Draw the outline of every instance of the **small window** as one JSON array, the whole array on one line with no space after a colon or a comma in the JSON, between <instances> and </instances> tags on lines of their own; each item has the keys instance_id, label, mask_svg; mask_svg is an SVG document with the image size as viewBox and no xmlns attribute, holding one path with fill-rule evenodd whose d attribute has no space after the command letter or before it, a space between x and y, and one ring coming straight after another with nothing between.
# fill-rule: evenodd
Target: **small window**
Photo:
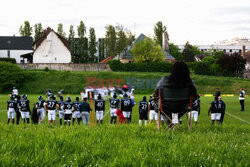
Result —
<instances>
[{"instance_id":1,"label":"small window","mask_svg":"<svg viewBox=\"0 0 250 167\"><path fill-rule=\"evenodd\" d=\"M240 49L239 52L240 53L243 51Z\"/></svg>"},{"instance_id":2,"label":"small window","mask_svg":"<svg viewBox=\"0 0 250 167\"><path fill-rule=\"evenodd\" d=\"M226 52L226 49L223 49L223 52Z\"/></svg>"},{"instance_id":3,"label":"small window","mask_svg":"<svg viewBox=\"0 0 250 167\"><path fill-rule=\"evenodd\" d=\"M230 49L229 52L232 52L232 49Z\"/></svg>"},{"instance_id":4,"label":"small window","mask_svg":"<svg viewBox=\"0 0 250 167\"><path fill-rule=\"evenodd\" d=\"M7 57L10 58L10 50L8 50L7 53Z\"/></svg>"}]
</instances>

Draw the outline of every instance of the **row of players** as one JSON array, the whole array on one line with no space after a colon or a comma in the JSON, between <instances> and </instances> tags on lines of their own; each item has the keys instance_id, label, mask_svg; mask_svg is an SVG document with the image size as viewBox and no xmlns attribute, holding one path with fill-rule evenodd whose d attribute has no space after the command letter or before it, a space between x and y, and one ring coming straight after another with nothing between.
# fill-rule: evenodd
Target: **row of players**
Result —
<instances>
[{"instance_id":1,"label":"row of players","mask_svg":"<svg viewBox=\"0 0 250 167\"><path fill-rule=\"evenodd\" d=\"M45 117L45 111L48 115L49 123L55 124L56 115L57 113L60 119L60 123L62 126L62 121L64 118L64 124L70 124L72 115L73 117L73 124L77 118L77 121L79 125L82 118L83 124L89 124L89 114L92 110L90 106L87 102L87 98L83 98L83 102L79 101L79 97L76 97L76 102L71 102L71 98L67 97L66 101L64 101L63 96L60 96L60 101L56 101L56 97L52 94L46 102L41 95L38 99L39 100L36 104L35 109L39 118L39 122L40 124L44 121ZM120 101L115 93L112 98L109 99L110 111L111 118L110 122L115 124L117 120L117 116L124 117L126 122L129 123L131 122L131 117L132 109L134 105L134 101L125 94ZM15 97L14 95L9 96L11 99L7 102L8 120L8 124L11 118L14 125L15 113L20 114L25 124L25 118L29 124L30 112L30 108L29 101L25 93L20 100L20 96ZM158 118L154 108L154 101L151 96L148 103L145 95L142 100L139 104L139 123L141 126L142 120L145 120L145 125L147 124L148 116L148 112L151 124L154 118L157 124L158 122ZM218 102L218 99L212 102L209 111L212 113L211 118L213 124L216 119L219 122L221 118L221 114L225 109L224 104L220 97ZM101 95L98 95L98 99L95 102L95 107L96 117L97 123L103 123L103 117L105 109L105 100L102 99ZM198 97L197 99L193 104L192 110L190 114L192 118L197 125L198 117L200 110L200 101ZM165 116L161 115L161 121L164 121L164 117ZM121 114L116 110L120 108ZM17 118L17 123L19 122L19 118ZM17 100L14 99L17 98Z\"/></svg>"}]
</instances>

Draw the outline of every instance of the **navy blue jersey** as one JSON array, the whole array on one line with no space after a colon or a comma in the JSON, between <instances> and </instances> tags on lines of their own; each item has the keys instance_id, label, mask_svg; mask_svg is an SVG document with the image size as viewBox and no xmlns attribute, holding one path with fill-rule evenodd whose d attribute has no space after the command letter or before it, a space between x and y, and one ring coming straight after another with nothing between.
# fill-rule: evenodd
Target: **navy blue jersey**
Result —
<instances>
[{"instance_id":1,"label":"navy blue jersey","mask_svg":"<svg viewBox=\"0 0 250 167\"><path fill-rule=\"evenodd\" d=\"M73 102L73 103L75 110L76 111L80 111L80 107L81 103L80 101L77 101Z\"/></svg>"},{"instance_id":2,"label":"navy blue jersey","mask_svg":"<svg viewBox=\"0 0 250 167\"><path fill-rule=\"evenodd\" d=\"M58 101L59 109L60 110L64 110L64 107L65 101Z\"/></svg>"},{"instance_id":3,"label":"navy blue jersey","mask_svg":"<svg viewBox=\"0 0 250 167\"><path fill-rule=\"evenodd\" d=\"M30 111L29 100L27 99L24 99L20 100L20 110L23 112L29 112Z\"/></svg>"},{"instance_id":4,"label":"navy blue jersey","mask_svg":"<svg viewBox=\"0 0 250 167\"><path fill-rule=\"evenodd\" d=\"M196 99L193 103L192 110L194 111L198 111L200 107L200 99Z\"/></svg>"},{"instance_id":5,"label":"navy blue jersey","mask_svg":"<svg viewBox=\"0 0 250 167\"><path fill-rule=\"evenodd\" d=\"M127 111L132 112L132 106L133 108L132 101L130 98L124 98L126 99L121 99L121 111Z\"/></svg>"},{"instance_id":6,"label":"navy blue jersey","mask_svg":"<svg viewBox=\"0 0 250 167\"><path fill-rule=\"evenodd\" d=\"M155 102L153 99L149 99L150 106L150 110L154 110Z\"/></svg>"},{"instance_id":7,"label":"navy blue jersey","mask_svg":"<svg viewBox=\"0 0 250 167\"><path fill-rule=\"evenodd\" d=\"M211 108L210 106L211 110L211 113L223 113L221 112L225 109L223 109L224 105L222 101L213 101L211 104Z\"/></svg>"},{"instance_id":8,"label":"navy blue jersey","mask_svg":"<svg viewBox=\"0 0 250 167\"><path fill-rule=\"evenodd\" d=\"M64 110L72 110L74 105L73 104L72 102L65 102L64 105Z\"/></svg>"},{"instance_id":9,"label":"navy blue jersey","mask_svg":"<svg viewBox=\"0 0 250 167\"><path fill-rule=\"evenodd\" d=\"M110 104L110 108L113 108L118 109L120 104L120 100L116 98L111 98L110 100L109 98Z\"/></svg>"},{"instance_id":10,"label":"navy blue jersey","mask_svg":"<svg viewBox=\"0 0 250 167\"><path fill-rule=\"evenodd\" d=\"M45 100L40 100L42 101L38 101L36 104L36 108L39 109L43 108L44 106Z\"/></svg>"},{"instance_id":11,"label":"navy blue jersey","mask_svg":"<svg viewBox=\"0 0 250 167\"><path fill-rule=\"evenodd\" d=\"M14 110L17 106L17 102L14 100L9 100L7 101L8 107L9 108L13 108Z\"/></svg>"},{"instance_id":12,"label":"navy blue jersey","mask_svg":"<svg viewBox=\"0 0 250 167\"><path fill-rule=\"evenodd\" d=\"M55 110L56 109L56 105L59 103L55 100L49 100L45 103L47 103L47 109L50 110Z\"/></svg>"},{"instance_id":13,"label":"navy blue jersey","mask_svg":"<svg viewBox=\"0 0 250 167\"><path fill-rule=\"evenodd\" d=\"M100 99L96 100L95 101L95 111L105 111L105 100L102 99L98 100Z\"/></svg>"},{"instance_id":14,"label":"navy blue jersey","mask_svg":"<svg viewBox=\"0 0 250 167\"><path fill-rule=\"evenodd\" d=\"M148 102L146 101L140 101L139 106L139 111L140 115L142 113L147 113L148 111Z\"/></svg>"}]
</instances>

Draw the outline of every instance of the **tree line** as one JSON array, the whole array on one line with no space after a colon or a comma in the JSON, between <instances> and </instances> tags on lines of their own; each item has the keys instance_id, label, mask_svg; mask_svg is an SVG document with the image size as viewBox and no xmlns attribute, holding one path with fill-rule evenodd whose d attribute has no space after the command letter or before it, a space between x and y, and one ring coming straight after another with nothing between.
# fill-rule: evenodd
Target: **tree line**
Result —
<instances>
[{"instance_id":1,"label":"tree line","mask_svg":"<svg viewBox=\"0 0 250 167\"><path fill-rule=\"evenodd\" d=\"M80 21L80 24L76 27L77 31L75 31L74 26L70 25L68 36L67 37L62 24L63 23L59 23L57 27L57 33L69 41L70 45L70 50L72 54L72 62L77 63L92 63L99 62L106 58L110 56L114 57L118 55L120 59L125 54L128 47L132 44L135 39L135 35L128 29L119 24L115 25L108 25L104 28L106 29L105 37L103 38L96 39L95 29L91 26L89 29L88 37L86 31L86 26L83 21ZM24 24L20 26L19 31L21 36L32 36L34 41L38 40L40 38L44 36L44 30L41 23L34 24L34 32L32 27L28 21L24 21ZM155 36L153 42L158 45L162 46L162 33L167 30L161 21L158 21L154 27Z\"/></svg>"}]
</instances>

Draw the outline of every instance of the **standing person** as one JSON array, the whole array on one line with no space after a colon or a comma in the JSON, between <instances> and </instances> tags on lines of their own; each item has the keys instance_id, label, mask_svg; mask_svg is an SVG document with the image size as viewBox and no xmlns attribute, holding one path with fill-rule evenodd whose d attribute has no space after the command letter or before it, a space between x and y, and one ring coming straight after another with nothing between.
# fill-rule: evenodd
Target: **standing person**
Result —
<instances>
[{"instance_id":1,"label":"standing person","mask_svg":"<svg viewBox=\"0 0 250 167\"><path fill-rule=\"evenodd\" d=\"M213 125L215 121L216 120L219 125L220 123L221 114L223 109L223 107L222 109L223 105L222 102L218 100L218 97L215 97L215 100L212 102L208 112L208 117L210 112L211 112L211 116L212 124Z\"/></svg>"},{"instance_id":2,"label":"standing person","mask_svg":"<svg viewBox=\"0 0 250 167\"><path fill-rule=\"evenodd\" d=\"M71 98L69 97L67 97L67 99L65 103L64 104L65 114L64 121L64 125L67 125L67 121L69 126L70 126L72 114L72 111L74 111L74 106L72 102L71 103Z\"/></svg>"},{"instance_id":3,"label":"standing person","mask_svg":"<svg viewBox=\"0 0 250 167\"><path fill-rule=\"evenodd\" d=\"M52 89L48 89L48 91L46 93L46 100L48 100L50 96L54 95L53 94L51 90Z\"/></svg>"},{"instance_id":4,"label":"standing person","mask_svg":"<svg viewBox=\"0 0 250 167\"><path fill-rule=\"evenodd\" d=\"M14 95L14 99L17 98L18 94L18 91L15 86L14 88L13 86L12 95Z\"/></svg>"},{"instance_id":5,"label":"standing person","mask_svg":"<svg viewBox=\"0 0 250 167\"><path fill-rule=\"evenodd\" d=\"M80 110L82 118L83 123L84 125L89 124L89 115L90 111L92 111L91 107L90 106L88 102L87 104L87 97L85 97L84 96L83 101L84 102L80 103Z\"/></svg>"},{"instance_id":6,"label":"standing person","mask_svg":"<svg viewBox=\"0 0 250 167\"><path fill-rule=\"evenodd\" d=\"M39 96L38 100L39 100L36 104L37 114L38 112L39 118L39 124L40 124L44 121L45 117L45 113L44 108L45 101L42 96Z\"/></svg>"},{"instance_id":7,"label":"standing person","mask_svg":"<svg viewBox=\"0 0 250 167\"><path fill-rule=\"evenodd\" d=\"M219 88L216 88L216 91L214 96L218 98L220 95L221 97L221 93Z\"/></svg>"},{"instance_id":8,"label":"standing person","mask_svg":"<svg viewBox=\"0 0 250 167\"><path fill-rule=\"evenodd\" d=\"M23 120L23 123L25 123L25 117L27 121L27 125L28 124L31 122L29 121L30 115L30 105L29 105L30 103L28 99L27 100L27 95L25 94L23 94L22 99L20 101L20 106L21 116Z\"/></svg>"},{"instance_id":9,"label":"standing person","mask_svg":"<svg viewBox=\"0 0 250 167\"><path fill-rule=\"evenodd\" d=\"M241 91L239 97L239 101L241 106L241 110L239 111L244 111L244 104L245 96L245 92L243 88L241 88Z\"/></svg>"},{"instance_id":10,"label":"standing person","mask_svg":"<svg viewBox=\"0 0 250 167\"><path fill-rule=\"evenodd\" d=\"M17 108L17 104L15 100L14 101L15 97L16 96L12 95L10 96L10 100L7 101L7 113L8 119L7 124L9 124L11 118L12 120L12 122L14 126L15 114L15 109Z\"/></svg>"},{"instance_id":11,"label":"standing person","mask_svg":"<svg viewBox=\"0 0 250 167\"><path fill-rule=\"evenodd\" d=\"M113 98L109 99L110 103L110 109L111 119L110 124L112 124L114 120L114 124L116 124L117 118L116 110L119 108L120 104L120 100L118 98L117 100L117 95L118 94L114 93Z\"/></svg>"},{"instance_id":12,"label":"standing person","mask_svg":"<svg viewBox=\"0 0 250 167\"><path fill-rule=\"evenodd\" d=\"M48 120L50 125L52 121L53 125L55 125L56 113L56 109L60 108L59 107L58 102L57 103L55 95L51 94L53 95L50 95L48 102L47 100L44 106L45 109L48 115Z\"/></svg>"},{"instance_id":13,"label":"standing person","mask_svg":"<svg viewBox=\"0 0 250 167\"><path fill-rule=\"evenodd\" d=\"M153 99L152 100L152 96L150 96L149 101L149 111L150 109L149 114L149 119L151 124L153 121L154 118L157 125L158 123L158 117L156 112L155 111L155 103Z\"/></svg>"},{"instance_id":14,"label":"standing person","mask_svg":"<svg viewBox=\"0 0 250 167\"><path fill-rule=\"evenodd\" d=\"M81 116L80 111L80 106L81 102L79 101L79 97L76 97L76 101L74 102L73 103L74 107L73 118L73 124L74 124L76 117L79 125L80 125Z\"/></svg>"},{"instance_id":15,"label":"standing person","mask_svg":"<svg viewBox=\"0 0 250 167\"><path fill-rule=\"evenodd\" d=\"M226 105L225 103L219 95L218 100L219 101L222 103L222 111L220 121L221 124L223 124L224 117L225 113Z\"/></svg>"},{"instance_id":16,"label":"standing person","mask_svg":"<svg viewBox=\"0 0 250 167\"><path fill-rule=\"evenodd\" d=\"M194 119L195 123L196 126L198 122L198 115L200 115L200 98L199 100L200 96L198 95L197 94L197 98L193 103L192 109L190 113L189 112L189 116L191 116L191 120Z\"/></svg>"},{"instance_id":17,"label":"standing person","mask_svg":"<svg viewBox=\"0 0 250 167\"><path fill-rule=\"evenodd\" d=\"M129 120L132 110L132 99L128 98L128 95L125 93L123 97L123 99L121 99L121 110L125 118L127 123L130 123L130 118Z\"/></svg>"},{"instance_id":18,"label":"standing person","mask_svg":"<svg viewBox=\"0 0 250 167\"><path fill-rule=\"evenodd\" d=\"M147 124L148 116L148 109L149 111L148 105L149 105L147 101L146 100L146 96L144 96L142 101L139 102L139 125L143 124L142 123L142 120L145 120L145 125Z\"/></svg>"},{"instance_id":19,"label":"standing person","mask_svg":"<svg viewBox=\"0 0 250 167\"><path fill-rule=\"evenodd\" d=\"M65 101L63 100L63 96L60 96L60 101L58 101L59 109L58 108L59 112L60 125L62 125L62 119L63 119L65 115L64 108Z\"/></svg>"},{"instance_id":20,"label":"standing person","mask_svg":"<svg viewBox=\"0 0 250 167\"><path fill-rule=\"evenodd\" d=\"M20 95L17 95L16 99L18 100L16 100L17 106L15 110L16 112L16 124L18 125L20 120L21 114L20 110L21 106L20 102L21 98Z\"/></svg>"},{"instance_id":21,"label":"standing person","mask_svg":"<svg viewBox=\"0 0 250 167\"><path fill-rule=\"evenodd\" d=\"M103 117L105 109L105 100L102 99L101 94L100 95L99 93L98 98L99 99L95 100L95 108L97 123L98 124L100 120L101 125L102 123L103 125Z\"/></svg>"}]
</instances>

